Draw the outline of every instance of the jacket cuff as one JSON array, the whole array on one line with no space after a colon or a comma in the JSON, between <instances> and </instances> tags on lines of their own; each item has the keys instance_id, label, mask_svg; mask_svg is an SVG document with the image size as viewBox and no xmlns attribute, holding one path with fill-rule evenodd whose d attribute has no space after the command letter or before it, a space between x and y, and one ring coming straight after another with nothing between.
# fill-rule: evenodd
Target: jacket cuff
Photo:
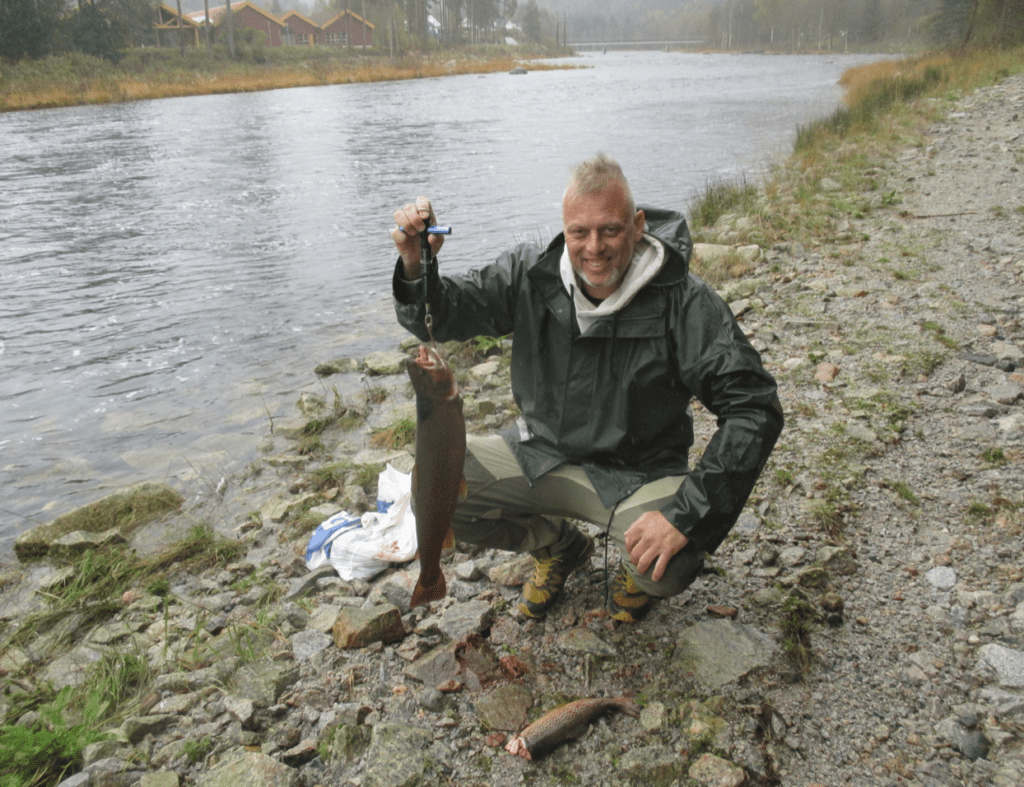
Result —
<instances>
[{"instance_id":1,"label":"jacket cuff","mask_svg":"<svg viewBox=\"0 0 1024 787\"><path fill-rule=\"evenodd\" d=\"M393 295L398 302L408 306L423 300L425 284L425 277L422 276L414 280L408 280L402 277L403 270L402 261L399 256L393 277Z\"/></svg>"}]
</instances>

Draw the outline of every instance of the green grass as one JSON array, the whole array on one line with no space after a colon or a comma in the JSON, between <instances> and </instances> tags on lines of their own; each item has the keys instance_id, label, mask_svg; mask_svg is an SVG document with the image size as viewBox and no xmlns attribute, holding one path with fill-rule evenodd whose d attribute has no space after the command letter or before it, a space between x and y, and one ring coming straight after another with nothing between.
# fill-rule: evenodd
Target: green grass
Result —
<instances>
[{"instance_id":1,"label":"green grass","mask_svg":"<svg viewBox=\"0 0 1024 787\"><path fill-rule=\"evenodd\" d=\"M905 482L899 481L897 482L890 482L886 484L890 488L899 496L914 506L920 506L920 500Z\"/></svg>"},{"instance_id":2,"label":"green grass","mask_svg":"<svg viewBox=\"0 0 1024 787\"><path fill-rule=\"evenodd\" d=\"M782 606L779 624L782 648L797 670L798 675L802 678L809 672L813 659L813 653L811 643L811 635L815 629L819 616L813 605L798 591L793 591L787 597Z\"/></svg>"},{"instance_id":3,"label":"green grass","mask_svg":"<svg viewBox=\"0 0 1024 787\"><path fill-rule=\"evenodd\" d=\"M724 215L731 213L747 214L756 206L759 193L759 188L742 177L737 183L723 179L710 180L706 183L704 192L691 202L688 210L691 228L694 232L711 227Z\"/></svg>"},{"instance_id":4,"label":"green grass","mask_svg":"<svg viewBox=\"0 0 1024 787\"><path fill-rule=\"evenodd\" d=\"M370 446L377 449L394 450L410 444L415 439L416 421L413 417L404 417L387 427L374 430L370 438Z\"/></svg>"},{"instance_id":5,"label":"green grass","mask_svg":"<svg viewBox=\"0 0 1024 787\"><path fill-rule=\"evenodd\" d=\"M71 697L71 688L66 688L51 702L39 708L40 720L31 726L12 724L0 726L0 761L3 765L3 775L0 784L4 787L40 787L60 782L64 775L81 764L83 750L88 745L109 737L94 729L103 704L98 691L91 696L79 723L68 723L67 707Z\"/></svg>"}]
</instances>

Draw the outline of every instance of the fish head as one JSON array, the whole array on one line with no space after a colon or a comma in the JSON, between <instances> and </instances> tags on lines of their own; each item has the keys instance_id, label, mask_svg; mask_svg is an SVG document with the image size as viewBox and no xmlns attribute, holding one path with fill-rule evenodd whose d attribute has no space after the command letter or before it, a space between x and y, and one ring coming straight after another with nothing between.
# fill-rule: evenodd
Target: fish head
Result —
<instances>
[{"instance_id":1,"label":"fish head","mask_svg":"<svg viewBox=\"0 0 1024 787\"><path fill-rule=\"evenodd\" d=\"M453 371L444 361L436 349L425 345L420 345L418 355L407 360L407 370L417 396L423 396L431 398L450 399L458 398L459 394Z\"/></svg>"}]
</instances>

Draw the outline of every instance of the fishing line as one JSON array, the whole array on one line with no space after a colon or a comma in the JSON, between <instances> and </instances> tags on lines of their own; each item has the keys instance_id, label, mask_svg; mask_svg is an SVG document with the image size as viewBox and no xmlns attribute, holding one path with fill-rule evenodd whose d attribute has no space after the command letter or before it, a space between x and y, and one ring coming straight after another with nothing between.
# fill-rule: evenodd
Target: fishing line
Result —
<instances>
[{"instance_id":1,"label":"fishing line","mask_svg":"<svg viewBox=\"0 0 1024 787\"><path fill-rule=\"evenodd\" d=\"M431 299L429 290L430 284L433 278L431 274L437 265L437 259L432 253L429 243L429 234L448 235L452 234L452 228L448 226L431 225L424 228L419 234L420 239L421 261L424 272L424 324L427 330L431 345L436 346L436 342L433 335L433 320L431 312Z\"/></svg>"},{"instance_id":2,"label":"fishing line","mask_svg":"<svg viewBox=\"0 0 1024 787\"><path fill-rule=\"evenodd\" d=\"M616 513L618 504L616 502L611 509L611 513L606 526L604 544L604 575L605 597L605 607L608 607L610 599L610 586L609 581L608 558L611 525Z\"/></svg>"}]
</instances>

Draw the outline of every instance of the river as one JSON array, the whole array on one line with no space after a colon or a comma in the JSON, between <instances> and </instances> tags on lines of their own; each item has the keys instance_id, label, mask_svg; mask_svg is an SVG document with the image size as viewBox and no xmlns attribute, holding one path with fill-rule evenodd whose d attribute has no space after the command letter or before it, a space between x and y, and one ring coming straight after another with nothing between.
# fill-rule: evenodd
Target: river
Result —
<instances>
[{"instance_id":1,"label":"river","mask_svg":"<svg viewBox=\"0 0 1024 787\"><path fill-rule=\"evenodd\" d=\"M300 391L350 390L361 383L357 375L318 381L311 370L320 361L395 347L400 338L388 295L394 256L388 233L393 210L421 193L431 196L440 221L455 227L441 254L442 269L455 272L492 259L503 246L521 240L548 241L559 229L559 204L568 166L602 149L620 160L639 202L683 209L715 178L758 177L769 161L789 151L797 126L831 113L842 99L837 80L846 68L878 57L719 55L654 52L583 54L578 69L293 89L0 114L0 471L0 556L7 556L17 533L127 484L162 479L185 491L238 471L253 460L273 418L292 411Z\"/></svg>"}]
</instances>

